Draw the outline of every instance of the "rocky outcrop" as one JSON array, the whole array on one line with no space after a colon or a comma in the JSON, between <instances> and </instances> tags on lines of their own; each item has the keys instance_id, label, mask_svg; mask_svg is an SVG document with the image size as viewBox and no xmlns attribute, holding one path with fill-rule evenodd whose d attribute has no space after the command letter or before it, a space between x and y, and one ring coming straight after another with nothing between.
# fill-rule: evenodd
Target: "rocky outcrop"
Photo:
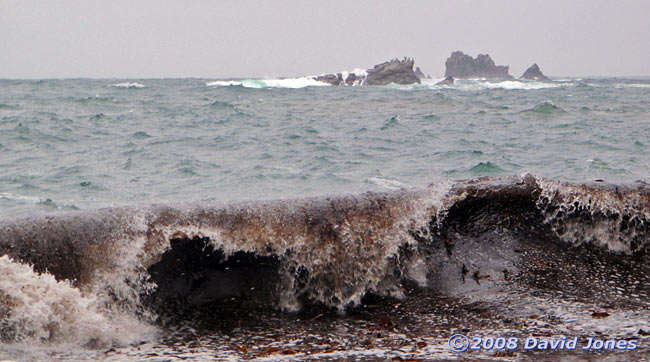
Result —
<instances>
[{"instance_id":1,"label":"rocky outcrop","mask_svg":"<svg viewBox=\"0 0 650 362\"><path fill-rule=\"evenodd\" d=\"M415 74L413 70L414 60L411 58L404 58L403 60L393 59L393 60L376 65L367 71L368 75L363 83L365 85L386 85L394 83L395 84L406 84L421 83L420 79Z\"/></svg>"},{"instance_id":2,"label":"rocky outcrop","mask_svg":"<svg viewBox=\"0 0 650 362\"><path fill-rule=\"evenodd\" d=\"M372 69L368 69L365 74L353 73L341 73L320 75L312 79L332 85L379 85L398 84L407 85L405 84L421 83L420 79L415 73L413 69L414 61L412 58L405 58L401 60L396 59L376 65Z\"/></svg>"},{"instance_id":3,"label":"rocky outcrop","mask_svg":"<svg viewBox=\"0 0 650 362\"><path fill-rule=\"evenodd\" d=\"M343 85L344 81L341 73L336 73L338 74L329 74L321 75L313 78L317 81L325 83L332 85Z\"/></svg>"},{"instance_id":4,"label":"rocky outcrop","mask_svg":"<svg viewBox=\"0 0 650 362\"><path fill-rule=\"evenodd\" d=\"M447 77L443 80L435 84L436 85L440 86L445 85L449 86L454 84L454 78L450 76L448 77Z\"/></svg>"},{"instance_id":5,"label":"rocky outcrop","mask_svg":"<svg viewBox=\"0 0 650 362\"><path fill-rule=\"evenodd\" d=\"M415 72L414 72L417 77L421 79L430 79L431 77L427 75L424 74L420 68L421 67L416 67Z\"/></svg>"},{"instance_id":6,"label":"rocky outcrop","mask_svg":"<svg viewBox=\"0 0 650 362\"><path fill-rule=\"evenodd\" d=\"M513 79L513 77L508 74L509 66L496 65L489 55L485 54L480 54L475 58L465 54L461 51L454 51L446 61L446 77L463 78L478 78L497 79L501 80L508 79Z\"/></svg>"},{"instance_id":7,"label":"rocky outcrop","mask_svg":"<svg viewBox=\"0 0 650 362\"><path fill-rule=\"evenodd\" d=\"M544 75L541 71L539 67L535 62L534 64L529 67L523 74L520 78L521 79L540 81L546 82L550 81L550 79Z\"/></svg>"}]
</instances>

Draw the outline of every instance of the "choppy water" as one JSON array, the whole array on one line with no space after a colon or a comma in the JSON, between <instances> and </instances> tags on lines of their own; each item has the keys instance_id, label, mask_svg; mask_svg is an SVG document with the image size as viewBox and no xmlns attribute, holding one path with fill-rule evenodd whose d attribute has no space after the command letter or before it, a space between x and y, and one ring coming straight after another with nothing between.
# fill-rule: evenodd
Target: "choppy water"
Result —
<instances>
[{"instance_id":1,"label":"choppy water","mask_svg":"<svg viewBox=\"0 0 650 362\"><path fill-rule=\"evenodd\" d=\"M414 86L360 87L314 86L310 80L1 80L0 82L0 360L167 360L175 358L202 360L366 360L407 359L432 360L478 357L487 359L642 358L650 351L650 185L650 79L563 79L553 83L460 81L454 87L438 87L433 79ZM450 353L446 343L451 333L500 337L567 337L639 340L637 351L515 352Z\"/></svg>"},{"instance_id":2,"label":"choppy water","mask_svg":"<svg viewBox=\"0 0 650 362\"><path fill-rule=\"evenodd\" d=\"M242 86L207 86L210 80L184 79L178 80L84 80L0 81L0 215L29 214L64 209L85 209L142 202L213 199L218 200L268 199L391 189L406 186L422 186L443 179L514 175L526 172L557 179L579 181L600 178L609 181L630 181L650 177L650 79L572 79L555 84L508 82L492 83L465 81L451 88L431 86L434 81L418 86L362 87L247 88ZM302 86L294 80L288 83L266 82L276 86ZM260 80L251 86L264 86Z\"/></svg>"}]
</instances>

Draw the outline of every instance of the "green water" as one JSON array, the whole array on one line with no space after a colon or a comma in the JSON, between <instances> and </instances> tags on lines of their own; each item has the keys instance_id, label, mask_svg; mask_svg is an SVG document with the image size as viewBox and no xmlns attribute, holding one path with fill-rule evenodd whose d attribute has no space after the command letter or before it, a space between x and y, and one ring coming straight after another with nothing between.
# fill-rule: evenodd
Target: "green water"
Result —
<instances>
[{"instance_id":1,"label":"green water","mask_svg":"<svg viewBox=\"0 0 650 362\"><path fill-rule=\"evenodd\" d=\"M280 88L277 82L258 80L234 82L245 86L208 86L209 79L176 79L172 80L0 80L0 217L66 210L163 201L269 199L421 186L441 180L522 174L526 172L557 179L576 181L598 179L621 182L650 178L650 79L565 79L552 84L511 82L493 83L463 80L453 87L437 87L431 82L416 86Z\"/></svg>"}]
</instances>

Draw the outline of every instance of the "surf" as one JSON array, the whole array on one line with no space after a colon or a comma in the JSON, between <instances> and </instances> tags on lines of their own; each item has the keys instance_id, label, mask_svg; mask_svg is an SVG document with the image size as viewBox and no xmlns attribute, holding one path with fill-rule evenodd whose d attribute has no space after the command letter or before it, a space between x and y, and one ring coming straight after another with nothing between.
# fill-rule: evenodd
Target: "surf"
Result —
<instances>
[{"instance_id":1,"label":"surf","mask_svg":"<svg viewBox=\"0 0 650 362\"><path fill-rule=\"evenodd\" d=\"M158 204L69 212L0 221L0 265L8 276L0 285L0 335L6 341L41 339L113 343L124 343L109 328L113 320L120 320L119 326L131 325L143 335L148 326L173 324L189 319L191 315L244 309L281 310L293 313L303 310L331 310L341 314L359 307L370 297L405 299L416 290L437 290L451 295L468 293L488 299L493 298L496 278L516 279L523 284L539 285L540 255L556 262L545 273L575 265L588 266L595 262L614 273L627 272L633 281L618 300L645 306L648 302L648 223L650 208L650 188L646 183L610 184L600 182L570 183L524 175L516 177L484 178L431 185L426 188L288 200L229 203L203 202L180 204ZM29 305L48 304L48 308L36 314L29 312ZM89 322L104 326L92 333L83 332ZM578 290L599 289L599 285L584 284ZM39 294L24 292L28 289L47 291ZM61 317L61 313L76 315L72 318ZM564 293L579 293L566 287ZM555 280L572 276L554 275Z\"/></svg>"}]
</instances>

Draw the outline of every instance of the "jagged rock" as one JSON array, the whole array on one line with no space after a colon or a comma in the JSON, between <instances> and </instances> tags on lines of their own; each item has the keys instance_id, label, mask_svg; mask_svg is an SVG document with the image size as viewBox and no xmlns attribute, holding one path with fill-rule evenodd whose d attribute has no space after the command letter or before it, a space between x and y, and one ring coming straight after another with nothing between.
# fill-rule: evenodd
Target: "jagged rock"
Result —
<instances>
[{"instance_id":1,"label":"jagged rock","mask_svg":"<svg viewBox=\"0 0 650 362\"><path fill-rule=\"evenodd\" d=\"M315 77L313 78L317 81L327 83L331 85L342 85L344 81L343 81L341 72L336 74L328 74Z\"/></svg>"},{"instance_id":2,"label":"jagged rock","mask_svg":"<svg viewBox=\"0 0 650 362\"><path fill-rule=\"evenodd\" d=\"M354 84L358 81L362 81L362 78L357 76L355 73L349 73L345 80L345 84L349 86L356 85Z\"/></svg>"},{"instance_id":3,"label":"jagged rock","mask_svg":"<svg viewBox=\"0 0 650 362\"><path fill-rule=\"evenodd\" d=\"M448 77L447 77L443 80L435 84L436 85L453 85L454 83L454 78L450 76Z\"/></svg>"},{"instance_id":4,"label":"jagged rock","mask_svg":"<svg viewBox=\"0 0 650 362\"><path fill-rule=\"evenodd\" d=\"M367 75L359 75L355 73L346 73L345 75L341 73L320 75L312 78L318 81L337 86L342 85L386 85L394 83L397 84L406 84L421 83L420 79L413 70L414 59L410 58L405 58L401 60L396 59L376 65L371 69L367 70Z\"/></svg>"},{"instance_id":5,"label":"jagged rock","mask_svg":"<svg viewBox=\"0 0 650 362\"><path fill-rule=\"evenodd\" d=\"M392 83L405 85L406 84L421 83L420 79L415 74L413 70L414 60L411 58L404 58L403 60L393 59L393 60L376 65L367 71L368 74L363 84L366 85L387 85Z\"/></svg>"},{"instance_id":6,"label":"jagged rock","mask_svg":"<svg viewBox=\"0 0 650 362\"><path fill-rule=\"evenodd\" d=\"M523 74L520 79L534 80L539 81L550 81L550 79L544 75L541 71L539 67L535 62L534 64L529 67Z\"/></svg>"},{"instance_id":7,"label":"jagged rock","mask_svg":"<svg viewBox=\"0 0 650 362\"><path fill-rule=\"evenodd\" d=\"M446 77L463 78L477 78L500 79L513 79L513 77L508 74L509 66L496 65L489 55L485 54L480 54L475 58L465 54L461 51L454 51L446 61Z\"/></svg>"},{"instance_id":8,"label":"jagged rock","mask_svg":"<svg viewBox=\"0 0 650 362\"><path fill-rule=\"evenodd\" d=\"M417 77L421 79L430 79L431 77L427 75L424 74L420 68L421 67L416 67L415 72L414 72Z\"/></svg>"}]
</instances>

